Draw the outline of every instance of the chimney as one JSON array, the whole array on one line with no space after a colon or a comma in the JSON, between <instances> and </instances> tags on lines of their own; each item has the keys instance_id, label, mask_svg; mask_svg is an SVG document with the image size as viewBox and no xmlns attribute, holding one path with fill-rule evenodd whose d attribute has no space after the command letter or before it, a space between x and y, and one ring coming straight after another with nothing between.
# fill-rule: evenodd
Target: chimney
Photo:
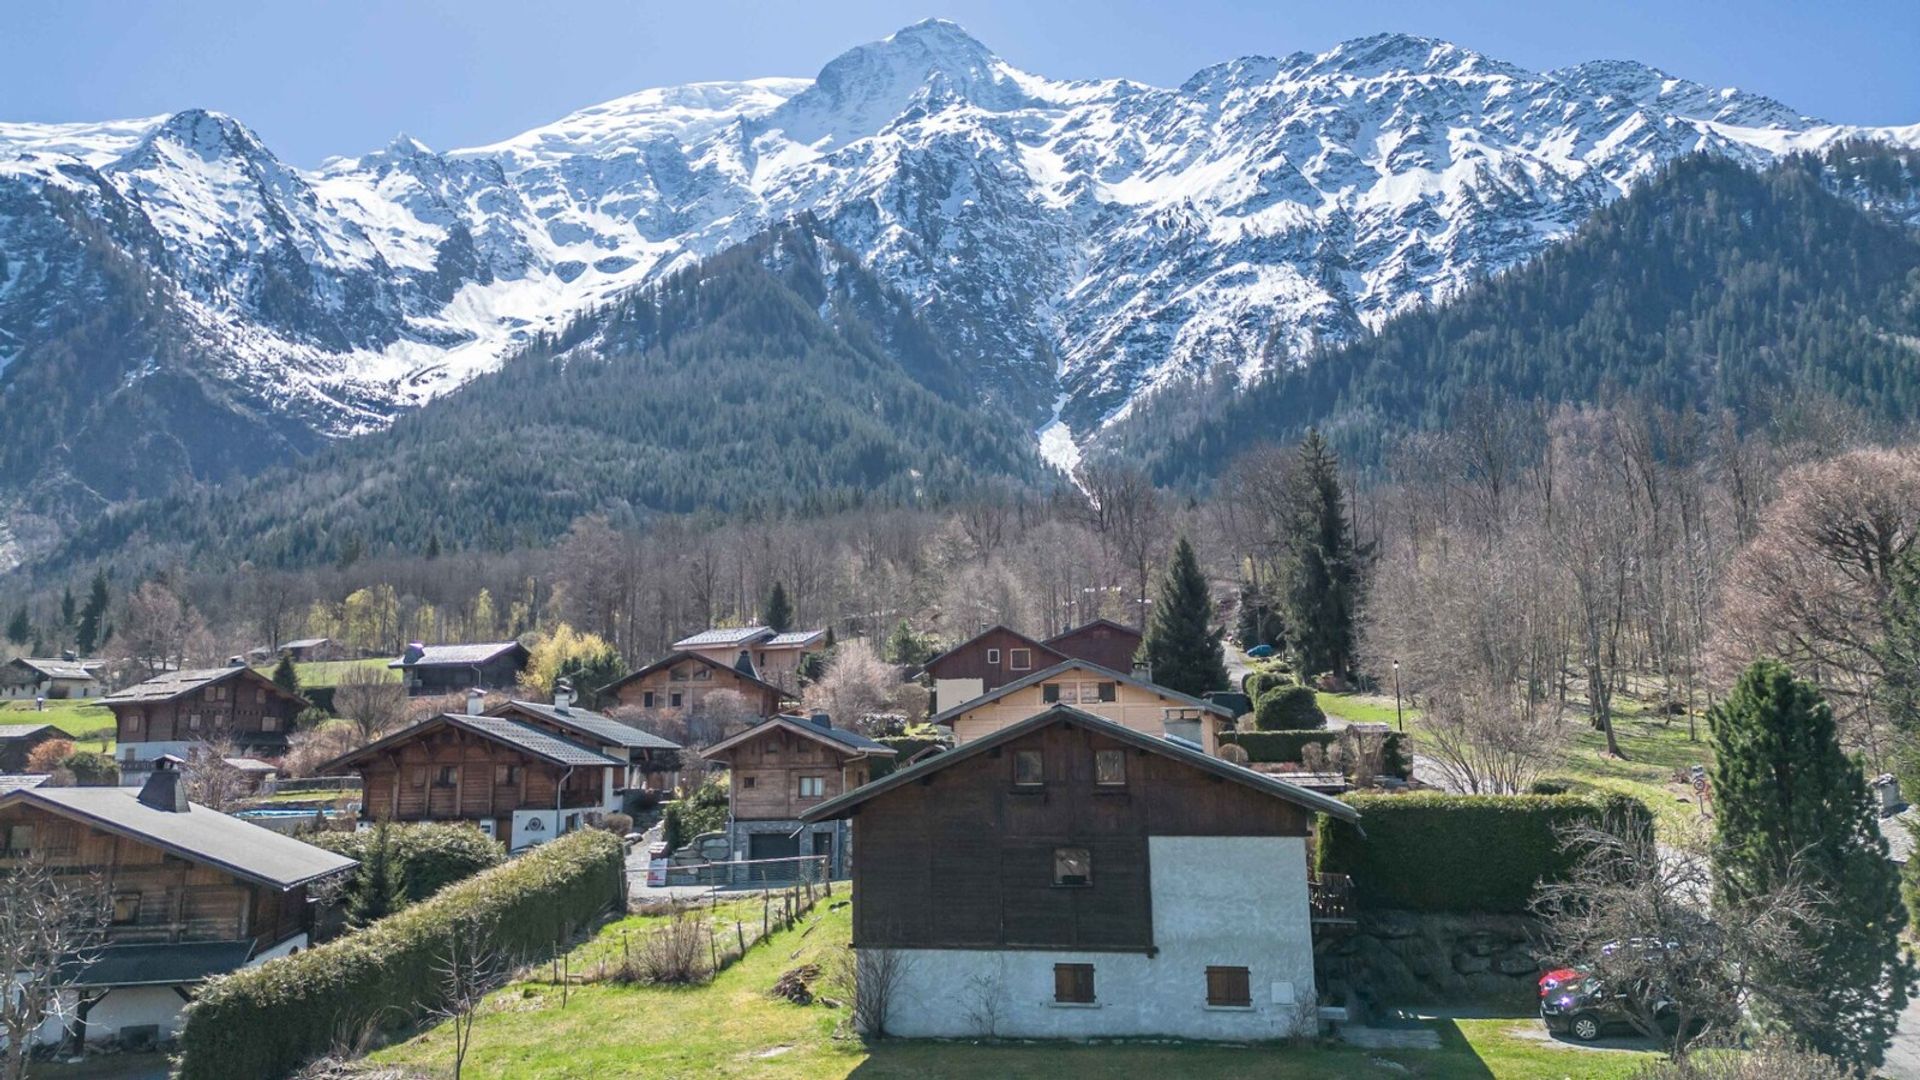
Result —
<instances>
[{"instance_id":1,"label":"chimney","mask_svg":"<svg viewBox=\"0 0 1920 1080\"><path fill-rule=\"evenodd\" d=\"M1151 664L1137 659L1133 664L1131 673L1134 678L1140 681L1150 683L1152 682L1152 669Z\"/></svg>"},{"instance_id":2,"label":"chimney","mask_svg":"<svg viewBox=\"0 0 1920 1080\"><path fill-rule=\"evenodd\" d=\"M468 690L467 698L466 713L473 716L483 715L485 708L485 701L486 695L484 691L478 688Z\"/></svg>"},{"instance_id":3,"label":"chimney","mask_svg":"<svg viewBox=\"0 0 1920 1080\"><path fill-rule=\"evenodd\" d=\"M154 766L137 797L139 802L155 809L167 812L187 812L189 808L185 793L180 782L181 778L173 760L163 757L154 761Z\"/></svg>"},{"instance_id":4,"label":"chimney","mask_svg":"<svg viewBox=\"0 0 1920 1080\"><path fill-rule=\"evenodd\" d=\"M417 663L424 655L424 644L420 642L409 642L401 658L401 664L410 665Z\"/></svg>"},{"instance_id":5,"label":"chimney","mask_svg":"<svg viewBox=\"0 0 1920 1080\"><path fill-rule=\"evenodd\" d=\"M1882 818L1896 815L1905 805L1897 778L1890 774L1882 774L1872 782L1879 801L1879 813Z\"/></svg>"},{"instance_id":6,"label":"chimney","mask_svg":"<svg viewBox=\"0 0 1920 1080\"><path fill-rule=\"evenodd\" d=\"M247 666L247 662L244 656L238 655L231 655L227 662L227 666L231 668L236 667L243 667Z\"/></svg>"},{"instance_id":7,"label":"chimney","mask_svg":"<svg viewBox=\"0 0 1920 1080\"><path fill-rule=\"evenodd\" d=\"M553 706L560 711L567 711L576 698L571 681L563 677L555 680L553 688Z\"/></svg>"},{"instance_id":8,"label":"chimney","mask_svg":"<svg viewBox=\"0 0 1920 1080\"><path fill-rule=\"evenodd\" d=\"M62 650L61 656L63 660L70 662L77 661L79 657L76 651L71 649Z\"/></svg>"},{"instance_id":9,"label":"chimney","mask_svg":"<svg viewBox=\"0 0 1920 1080\"><path fill-rule=\"evenodd\" d=\"M734 670L750 677L758 678L756 669L751 658L750 651L746 649L741 649L734 665Z\"/></svg>"},{"instance_id":10,"label":"chimney","mask_svg":"<svg viewBox=\"0 0 1920 1080\"><path fill-rule=\"evenodd\" d=\"M825 712L813 712L810 718L812 724L820 729L831 730L833 726L829 714Z\"/></svg>"}]
</instances>

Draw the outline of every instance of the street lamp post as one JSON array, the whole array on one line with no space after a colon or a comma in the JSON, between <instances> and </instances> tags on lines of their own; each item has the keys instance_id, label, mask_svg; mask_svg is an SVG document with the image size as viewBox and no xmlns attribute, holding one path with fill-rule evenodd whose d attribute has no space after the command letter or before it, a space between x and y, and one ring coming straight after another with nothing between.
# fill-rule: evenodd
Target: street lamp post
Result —
<instances>
[{"instance_id":1,"label":"street lamp post","mask_svg":"<svg viewBox=\"0 0 1920 1080\"><path fill-rule=\"evenodd\" d=\"M1392 662L1396 713L1396 722L1400 732L1404 734L1404 719L1402 711L1399 676L1400 662L1395 658Z\"/></svg>"}]
</instances>

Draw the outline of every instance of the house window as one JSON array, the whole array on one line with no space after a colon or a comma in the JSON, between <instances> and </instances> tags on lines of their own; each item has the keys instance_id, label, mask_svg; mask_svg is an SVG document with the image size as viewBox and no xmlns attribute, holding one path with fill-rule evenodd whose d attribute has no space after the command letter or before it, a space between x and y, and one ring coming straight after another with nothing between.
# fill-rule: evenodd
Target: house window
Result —
<instances>
[{"instance_id":1,"label":"house window","mask_svg":"<svg viewBox=\"0 0 1920 1080\"><path fill-rule=\"evenodd\" d=\"M127 717L127 728L130 733L141 731L143 715L139 713L130 713Z\"/></svg>"},{"instance_id":2,"label":"house window","mask_svg":"<svg viewBox=\"0 0 1920 1080\"><path fill-rule=\"evenodd\" d=\"M670 707L675 708L682 708L684 693L677 691L671 693L670 698Z\"/></svg>"},{"instance_id":3,"label":"house window","mask_svg":"<svg viewBox=\"0 0 1920 1080\"><path fill-rule=\"evenodd\" d=\"M695 670L692 676L693 681L711 681L713 672L709 669L703 667Z\"/></svg>"},{"instance_id":4,"label":"house window","mask_svg":"<svg viewBox=\"0 0 1920 1080\"><path fill-rule=\"evenodd\" d=\"M1030 670L1032 665L1031 650L1026 648L1009 649L1009 666L1011 670L1021 671Z\"/></svg>"},{"instance_id":5,"label":"house window","mask_svg":"<svg viewBox=\"0 0 1920 1080\"><path fill-rule=\"evenodd\" d=\"M1000 650L996 648L990 648L986 650L986 662L990 665L999 665L1001 656Z\"/></svg>"},{"instance_id":6,"label":"house window","mask_svg":"<svg viewBox=\"0 0 1920 1080\"><path fill-rule=\"evenodd\" d=\"M820 798L824 797L824 777L816 776L801 776L799 780L799 796L804 799Z\"/></svg>"},{"instance_id":7,"label":"house window","mask_svg":"<svg viewBox=\"0 0 1920 1080\"><path fill-rule=\"evenodd\" d=\"M140 894L136 892L116 892L112 898L112 925L129 925L137 922L140 908Z\"/></svg>"},{"instance_id":8,"label":"house window","mask_svg":"<svg viewBox=\"0 0 1920 1080\"><path fill-rule=\"evenodd\" d=\"M279 729L279 718L274 716L268 715L261 718L261 730L264 732L277 732Z\"/></svg>"},{"instance_id":9,"label":"house window","mask_svg":"<svg viewBox=\"0 0 1920 1080\"><path fill-rule=\"evenodd\" d=\"M1054 852L1054 885L1069 887L1083 887L1091 885L1091 870L1090 851L1085 848L1056 848Z\"/></svg>"},{"instance_id":10,"label":"house window","mask_svg":"<svg viewBox=\"0 0 1920 1080\"><path fill-rule=\"evenodd\" d=\"M1055 1002L1063 1004L1095 1004L1094 966L1090 964L1056 964L1054 968L1055 982Z\"/></svg>"},{"instance_id":11,"label":"house window","mask_svg":"<svg viewBox=\"0 0 1920 1080\"><path fill-rule=\"evenodd\" d=\"M655 692L649 690L643 692L642 699L643 708L651 709L655 707Z\"/></svg>"},{"instance_id":12,"label":"house window","mask_svg":"<svg viewBox=\"0 0 1920 1080\"><path fill-rule=\"evenodd\" d=\"M411 770L410 777L410 784L414 787L424 787L428 779L428 771L426 767L422 766L416 766Z\"/></svg>"},{"instance_id":13,"label":"house window","mask_svg":"<svg viewBox=\"0 0 1920 1080\"><path fill-rule=\"evenodd\" d=\"M456 786L458 778L458 766L446 765L440 767L435 785L443 788Z\"/></svg>"},{"instance_id":14,"label":"house window","mask_svg":"<svg viewBox=\"0 0 1920 1080\"><path fill-rule=\"evenodd\" d=\"M520 779L520 767L516 765L496 765L494 771L494 780L497 785L509 786L518 784Z\"/></svg>"},{"instance_id":15,"label":"house window","mask_svg":"<svg viewBox=\"0 0 1920 1080\"><path fill-rule=\"evenodd\" d=\"M256 688L255 695L256 704L264 705L267 700L267 691L263 688Z\"/></svg>"},{"instance_id":16,"label":"house window","mask_svg":"<svg viewBox=\"0 0 1920 1080\"><path fill-rule=\"evenodd\" d=\"M1101 786L1124 786L1126 782L1126 760L1124 751L1115 749L1104 749L1095 751L1095 783Z\"/></svg>"},{"instance_id":17,"label":"house window","mask_svg":"<svg viewBox=\"0 0 1920 1080\"><path fill-rule=\"evenodd\" d=\"M756 787L757 781L757 777L751 776L744 776L742 779L742 785L743 789L752 789Z\"/></svg>"},{"instance_id":18,"label":"house window","mask_svg":"<svg viewBox=\"0 0 1920 1080\"><path fill-rule=\"evenodd\" d=\"M212 694L212 700L217 701L224 701L227 697L227 687L223 686L214 686Z\"/></svg>"},{"instance_id":19,"label":"house window","mask_svg":"<svg viewBox=\"0 0 1920 1080\"><path fill-rule=\"evenodd\" d=\"M1061 699L1061 685L1057 683L1044 683L1043 688L1043 703L1058 703Z\"/></svg>"},{"instance_id":20,"label":"house window","mask_svg":"<svg viewBox=\"0 0 1920 1080\"><path fill-rule=\"evenodd\" d=\"M27 824L17 824L8 827L6 835L6 854L17 856L24 856L32 853L34 842L34 826Z\"/></svg>"},{"instance_id":21,"label":"house window","mask_svg":"<svg viewBox=\"0 0 1920 1080\"><path fill-rule=\"evenodd\" d=\"M1251 1007L1249 968L1245 967L1223 966L1208 966L1206 970L1207 1005L1219 1007Z\"/></svg>"},{"instance_id":22,"label":"house window","mask_svg":"<svg viewBox=\"0 0 1920 1080\"><path fill-rule=\"evenodd\" d=\"M1014 754L1014 784L1039 786L1044 783L1044 760L1042 752L1037 750L1020 750Z\"/></svg>"},{"instance_id":23,"label":"house window","mask_svg":"<svg viewBox=\"0 0 1920 1080\"><path fill-rule=\"evenodd\" d=\"M1100 682L1097 687L1098 700L1102 702L1116 702L1117 688L1115 682Z\"/></svg>"},{"instance_id":24,"label":"house window","mask_svg":"<svg viewBox=\"0 0 1920 1080\"><path fill-rule=\"evenodd\" d=\"M188 715L188 726L189 730L199 730L201 726L201 716L196 713Z\"/></svg>"},{"instance_id":25,"label":"house window","mask_svg":"<svg viewBox=\"0 0 1920 1080\"><path fill-rule=\"evenodd\" d=\"M1078 683L1078 695L1080 703L1090 704L1100 700L1098 684L1089 682Z\"/></svg>"}]
</instances>

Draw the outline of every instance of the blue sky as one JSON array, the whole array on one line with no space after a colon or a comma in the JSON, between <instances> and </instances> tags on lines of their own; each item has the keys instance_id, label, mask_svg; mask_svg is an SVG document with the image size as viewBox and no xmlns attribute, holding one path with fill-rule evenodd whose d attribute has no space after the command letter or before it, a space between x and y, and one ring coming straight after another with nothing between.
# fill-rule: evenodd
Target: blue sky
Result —
<instances>
[{"instance_id":1,"label":"blue sky","mask_svg":"<svg viewBox=\"0 0 1920 1080\"><path fill-rule=\"evenodd\" d=\"M1696 80L1765 92L1803 111L1844 123L1920 123L1920 20L1913 1L1847 0L1837 4L1623 0L1517 3L1225 2L1221 0L895 0L616 2L609 0L339 0L335 3L65 0L10 5L0 32L0 120L63 121L150 115L199 105L233 114L252 127L283 157L301 166L378 147L402 130L440 149L491 142L587 105L649 86L766 75L810 76L837 52L932 14L953 19L1017 66L1054 77L1120 76L1173 85L1202 66L1237 56L1323 49L1340 40L1389 29L1444 37L1510 62L1542 69L1594 58L1635 58Z\"/></svg>"}]
</instances>

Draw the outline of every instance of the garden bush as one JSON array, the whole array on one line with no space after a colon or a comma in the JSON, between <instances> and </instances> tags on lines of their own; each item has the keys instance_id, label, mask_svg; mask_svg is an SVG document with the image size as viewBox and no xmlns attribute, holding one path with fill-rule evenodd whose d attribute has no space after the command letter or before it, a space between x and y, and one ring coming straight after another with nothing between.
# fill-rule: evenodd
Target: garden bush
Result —
<instances>
[{"instance_id":1,"label":"garden bush","mask_svg":"<svg viewBox=\"0 0 1920 1080\"><path fill-rule=\"evenodd\" d=\"M725 827L728 811L728 784L722 779L710 779L685 798L664 804L664 839L670 851L676 851L702 833L718 831Z\"/></svg>"},{"instance_id":2,"label":"garden bush","mask_svg":"<svg viewBox=\"0 0 1920 1080\"><path fill-rule=\"evenodd\" d=\"M1313 745L1329 748L1338 741L1339 732L1328 730L1312 731L1243 731L1222 733L1219 740L1222 745L1237 745L1246 751L1251 763L1298 763L1303 761L1305 746ZM1382 772L1405 780L1411 776L1411 759L1406 736L1396 732L1385 735L1382 759Z\"/></svg>"},{"instance_id":3,"label":"garden bush","mask_svg":"<svg viewBox=\"0 0 1920 1080\"><path fill-rule=\"evenodd\" d=\"M1318 870L1351 875L1354 899L1362 908L1457 913L1524 913L1539 881L1564 879L1573 861L1559 841L1567 825L1613 819L1635 828L1651 828L1651 813L1640 801L1624 796L1485 796L1421 793L1400 795L1352 794L1344 798L1361 813L1360 829L1322 816L1316 854Z\"/></svg>"},{"instance_id":4,"label":"garden bush","mask_svg":"<svg viewBox=\"0 0 1920 1080\"><path fill-rule=\"evenodd\" d=\"M209 981L187 1009L177 1075L183 1080L275 1080L340 1045L381 1030L397 1031L421 1020L438 1004L442 991L436 969L456 936L466 945L477 934L489 950L519 962L539 959L624 897L624 848L617 838L601 830L586 829L561 837L521 857L452 886L425 901L339 940Z\"/></svg>"},{"instance_id":5,"label":"garden bush","mask_svg":"<svg viewBox=\"0 0 1920 1080\"><path fill-rule=\"evenodd\" d=\"M1252 699L1257 702L1266 692L1292 684L1292 680L1289 674L1269 666L1250 671L1242 680L1241 689Z\"/></svg>"},{"instance_id":6,"label":"garden bush","mask_svg":"<svg viewBox=\"0 0 1920 1080\"><path fill-rule=\"evenodd\" d=\"M384 831L376 829L356 832L321 832L301 837L311 844L360 861L364 869L370 862L370 847L386 836L390 880L397 881L400 907L423 901L446 886L471 877L502 862L506 854L503 846L470 825L414 823L389 825ZM352 908L354 890L367 885L360 873L344 887L342 899Z\"/></svg>"},{"instance_id":7,"label":"garden bush","mask_svg":"<svg viewBox=\"0 0 1920 1080\"><path fill-rule=\"evenodd\" d=\"M1271 689L1257 697L1253 715L1256 728L1262 731L1311 730L1325 728L1326 716L1318 706L1315 692L1308 686L1286 685Z\"/></svg>"}]
</instances>

